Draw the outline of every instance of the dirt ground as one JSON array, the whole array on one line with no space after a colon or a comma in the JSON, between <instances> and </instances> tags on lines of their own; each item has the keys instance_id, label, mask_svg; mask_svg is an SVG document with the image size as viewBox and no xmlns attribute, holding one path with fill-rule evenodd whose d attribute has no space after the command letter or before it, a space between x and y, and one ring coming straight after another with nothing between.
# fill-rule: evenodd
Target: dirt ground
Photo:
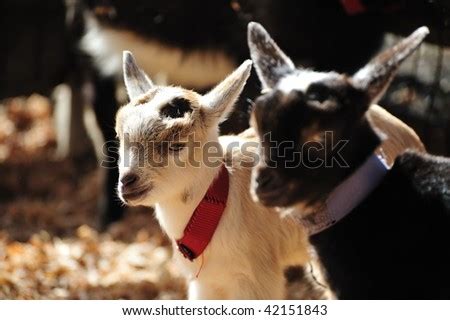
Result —
<instances>
[{"instance_id":1,"label":"dirt ground","mask_svg":"<svg viewBox=\"0 0 450 320\"><path fill-rule=\"evenodd\" d=\"M125 218L101 233L98 229L99 218L97 205L100 194L102 176L94 159L79 161L54 159L55 139L51 106L45 98L35 95L28 98L17 98L0 104L0 299L186 299L186 290L184 282L170 258L172 253L169 241L161 232L150 208L128 209ZM289 273L289 298L316 298L315 294L301 278L301 271L295 270Z\"/></svg>"}]
</instances>

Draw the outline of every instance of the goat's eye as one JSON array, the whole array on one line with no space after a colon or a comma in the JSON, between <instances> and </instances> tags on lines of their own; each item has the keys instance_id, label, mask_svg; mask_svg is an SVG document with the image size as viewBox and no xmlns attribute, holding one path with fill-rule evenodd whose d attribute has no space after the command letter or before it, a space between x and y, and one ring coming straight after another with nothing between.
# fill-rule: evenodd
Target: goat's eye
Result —
<instances>
[{"instance_id":1,"label":"goat's eye","mask_svg":"<svg viewBox=\"0 0 450 320\"><path fill-rule=\"evenodd\" d=\"M318 87L313 90L309 90L307 93L307 99L311 101L316 101L320 103L322 103L331 98L331 93L327 88L323 87Z\"/></svg>"},{"instance_id":2,"label":"goat's eye","mask_svg":"<svg viewBox=\"0 0 450 320\"><path fill-rule=\"evenodd\" d=\"M176 152L180 151L185 147L185 143L171 143L169 146L169 150Z\"/></svg>"}]
</instances>

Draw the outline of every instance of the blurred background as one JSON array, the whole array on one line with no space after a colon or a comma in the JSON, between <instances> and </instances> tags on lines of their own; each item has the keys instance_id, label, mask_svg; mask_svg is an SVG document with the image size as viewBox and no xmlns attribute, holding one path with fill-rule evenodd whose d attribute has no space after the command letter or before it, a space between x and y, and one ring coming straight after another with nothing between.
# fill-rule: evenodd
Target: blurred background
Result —
<instances>
[{"instance_id":1,"label":"blurred background","mask_svg":"<svg viewBox=\"0 0 450 320\"><path fill-rule=\"evenodd\" d=\"M297 64L321 70L335 70L352 74L383 47L391 45L420 26L427 25L431 31L426 43L403 65L399 74L380 104L415 129L431 153L450 156L450 0L318 0L314 1L274 0L133 0L1 0L0 8L0 298L59 299L73 298L88 299L172 299L185 297L184 284L170 260L171 252L170 243L161 232L149 208L124 209L115 195L117 172L113 164L102 168L99 163L106 158L115 164L118 154L104 147L104 143L115 146L114 117L117 107L126 102L121 79L121 50L131 50L141 65L156 83L181 85L204 93L249 56L246 40L246 26L249 21L258 21L265 27L282 48ZM253 73L233 115L221 128L223 133L238 133L247 127L250 105L261 89L257 77ZM298 287L302 276L290 274L290 298L313 298L312 293Z\"/></svg>"}]
</instances>

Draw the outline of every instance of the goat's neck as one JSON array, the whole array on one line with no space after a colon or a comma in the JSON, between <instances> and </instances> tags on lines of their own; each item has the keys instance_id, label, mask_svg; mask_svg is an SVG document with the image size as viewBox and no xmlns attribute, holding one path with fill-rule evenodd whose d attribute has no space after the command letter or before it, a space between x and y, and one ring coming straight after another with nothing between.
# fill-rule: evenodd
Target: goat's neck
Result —
<instances>
[{"instance_id":1,"label":"goat's neck","mask_svg":"<svg viewBox=\"0 0 450 320\"><path fill-rule=\"evenodd\" d=\"M162 228L172 240L179 239L183 236L184 230L195 209L201 201L220 169L220 167L208 167L203 165L202 167L197 169L197 174L190 185L186 185L183 191L172 196L156 204L155 209L157 218ZM186 191L188 195L184 194Z\"/></svg>"},{"instance_id":2,"label":"goat's neck","mask_svg":"<svg viewBox=\"0 0 450 320\"><path fill-rule=\"evenodd\" d=\"M335 165L328 168L324 172L324 180L316 192L317 196L321 199L324 205L331 192L341 183L347 179L350 175L360 168L364 163L373 153L380 144L380 138L368 122L366 118L363 118L360 125L352 129L350 136L344 137L348 142L340 154L345 161L347 165L343 167ZM316 208L309 213L313 213L318 209ZM317 184L312 180L311 185ZM304 207L302 210L305 211Z\"/></svg>"}]
</instances>

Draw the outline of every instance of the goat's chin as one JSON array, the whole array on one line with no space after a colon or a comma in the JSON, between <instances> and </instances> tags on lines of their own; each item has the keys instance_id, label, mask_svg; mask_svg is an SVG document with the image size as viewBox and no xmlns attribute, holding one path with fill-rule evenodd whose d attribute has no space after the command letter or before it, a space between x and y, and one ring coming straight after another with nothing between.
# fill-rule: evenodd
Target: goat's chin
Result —
<instances>
[{"instance_id":1,"label":"goat's chin","mask_svg":"<svg viewBox=\"0 0 450 320\"><path fill-rule=\"evenodd\" d=\"M152 201L152 190L147 190L146 192L139 196L131 198L124 197L124 195L120 193L119 196L120 200L126 205L131 207L138 206L150 206L154 205L154 201Z\"/></svg>"},{"instance_id":2,"label":"goat's chin","mask_svg":"<svg viewBox=\"0 0 450 320\"><path fill-rule=\"evenodd\" d=\"M132 202L132 206L143 206L150 207L154 206L157 202L154 198L153 194L149 193L149 194L143 197Z\"/></svg>"}]
</instances>

